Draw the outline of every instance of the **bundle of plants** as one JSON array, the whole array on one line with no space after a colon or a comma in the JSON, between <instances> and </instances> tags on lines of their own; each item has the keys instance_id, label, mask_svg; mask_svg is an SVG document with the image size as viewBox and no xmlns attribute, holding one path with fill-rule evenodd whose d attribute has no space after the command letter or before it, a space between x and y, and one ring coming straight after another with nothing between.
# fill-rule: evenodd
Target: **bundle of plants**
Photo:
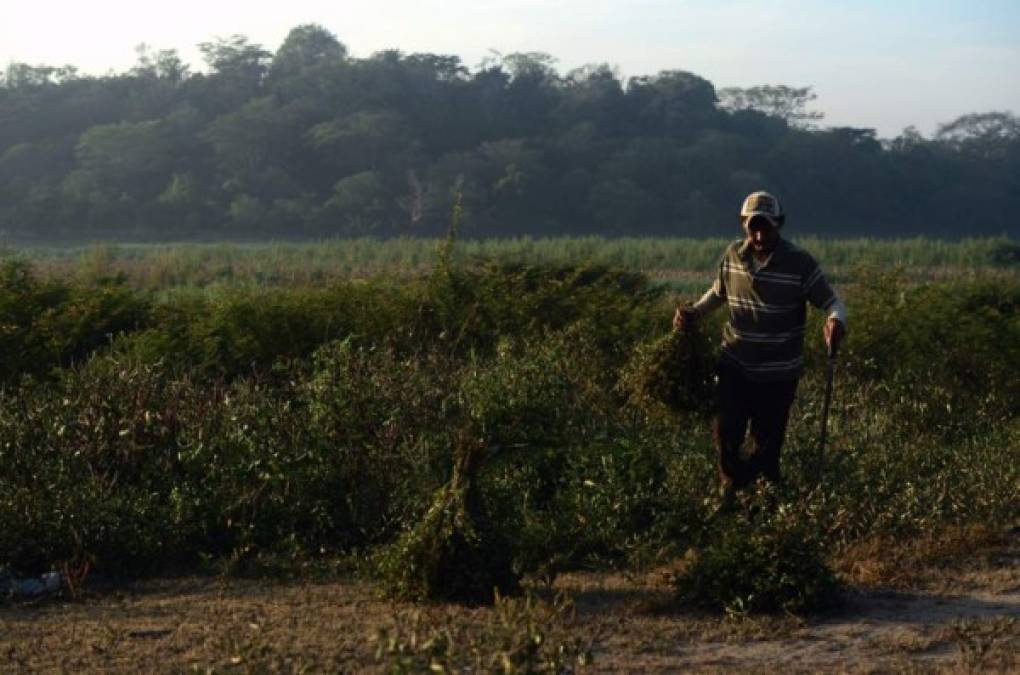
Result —
<instances>
[{"instance_id":1,"label":"bundle of plants","mask_svg":"<svg viewBox=\"0 0 1020 675\"><path fill-rule=\"evenodd\" d=\"M714 363L710 342L696 326L690 326L681 331L672 331L666 335L638 346L633 356L621 372L619 387L632 403L643 409L663 406L674 412L687 412L707 416L713 409L715 392L714 373Z\"/></svg>"},{"instance_id":2,"label":"bundle of plants","mask_svg":"<svg viewBox=\"0 0 1020 675\"><path fill-rule=\"evenodd\" d=\"M825 562L825 546L820 532L795 514L789 505L782 505L770 513L762 510L752 519L736 513L710 529L706 545L688 552L685 568L673 578L677 601L682 605L725 611L733 614L785 612L797 614L814 612L837 606L841 600L841 584ZM768 508L763 503L755 508Z\"/></svg>"},{"instance_id":3,"label":"bundle of plants","mask_svg":"<svg viewBox=\"0 0 1020 675\"><path fill-rule=\"evenodd\" d=\"M477 477L485 450L479 442L461 438L458 444L457 460L451 480L436 492L429 508L420 523L403 535L380 555L379 568L386 594L395 599L419 601L450 601L468 604L490 604L496 594L513 594L520 590L520 576L514 570L512 552L509 542L486 516L481 506Z\"/></svg>"}]
</instances>

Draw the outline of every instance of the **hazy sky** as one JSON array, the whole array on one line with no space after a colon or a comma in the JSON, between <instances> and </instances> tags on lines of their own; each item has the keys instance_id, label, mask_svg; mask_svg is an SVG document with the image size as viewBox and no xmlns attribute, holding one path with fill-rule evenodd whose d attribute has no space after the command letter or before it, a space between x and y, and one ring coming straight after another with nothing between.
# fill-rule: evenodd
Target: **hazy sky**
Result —
<instances>
[{"instance_id":1,"label":"hazy sky","mask_svg":"<svg viewBox=\"0 0 1020 675\"><path fill-rule=\"evenodd\" d=\"M710 80L718 87L763 84L813 85L819 97L814 106L826 114L825 124L876 127L882 136L892 136L911 123L928 135L938 124L968 112L1020 109L1020 0L632 0L628 2L607 0L288 0L268 3L209 0L178 0L151 4L137 0L0 0L0 65L13 61L52 65L71 64L90 74L127 70L135 63L135 46L143 42L157 49L176 48L195 71L204 67L195 44L238 32L274 51L292 26L316 22L333 32L358 58L386 48L459 55L467 66L475 67L489 52L544 51L556 57L561 72L593 61L618 66L623 76L652 74L665 69L689 70Z\"/></svg>"}]
</instances>

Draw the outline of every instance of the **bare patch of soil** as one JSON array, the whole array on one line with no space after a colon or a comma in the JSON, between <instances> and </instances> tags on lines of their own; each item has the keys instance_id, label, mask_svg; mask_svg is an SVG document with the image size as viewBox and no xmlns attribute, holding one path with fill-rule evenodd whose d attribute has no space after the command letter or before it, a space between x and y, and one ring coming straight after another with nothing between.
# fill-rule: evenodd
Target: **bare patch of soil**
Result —
<instances>
[{"instance_id":1,"label":"bare patch of soil","mask_svg":"<svg viewBox=\"0 0 1020 675\"><path fill-rule=\"evenodd\" d=\"M593 645L591 672L761 671L888 672L970 671L1003 672L1020 670L1020 543L1015 535L979 551L920 569L890 585L854 581L845 608L825 616L802 619L795 617L736 618L671 609L668 575L662 570L640 575L571 574L560 577L551 589L535 589L542 598L561 591L573 598L577 618L562 630ZM189 578L147 581L108 591L95 591L78 601L52 600L0 606L0 671L49 672L346 672L384 669L376 655L378 630L392 629L396 618L418 612L418 608L378 600L371 586L362 582L299 583ZM434 606L423 609L429 620L470 630L490 619L493 609ZM876 569L858 556L859 569Z\"/></svg>"}]
</instances>

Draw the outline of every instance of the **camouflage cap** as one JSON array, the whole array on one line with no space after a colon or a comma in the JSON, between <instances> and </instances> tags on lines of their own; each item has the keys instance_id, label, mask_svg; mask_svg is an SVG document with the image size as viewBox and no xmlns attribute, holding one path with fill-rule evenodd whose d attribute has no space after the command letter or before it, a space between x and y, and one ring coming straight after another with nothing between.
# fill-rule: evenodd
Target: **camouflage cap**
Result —
<instances>
[{"instance_id":1,"label":"camouflage cap","mask_svg":"<svg viewBox=\"0 0 1020 675\"><path fill-rule=\"evenodd\" d=\"M745 223L753 216L763 216L775 227L781 227L784 219L782 207L776 197L766 191L756 191L746 197L742 205L740 214Z\"/></svg>"}]
</instances>

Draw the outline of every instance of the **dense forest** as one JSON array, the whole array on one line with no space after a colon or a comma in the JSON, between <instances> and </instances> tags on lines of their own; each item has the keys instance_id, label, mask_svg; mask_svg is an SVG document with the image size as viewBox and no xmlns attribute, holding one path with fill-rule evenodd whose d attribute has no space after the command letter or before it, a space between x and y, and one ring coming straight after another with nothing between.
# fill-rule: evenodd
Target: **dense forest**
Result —
<instances>
[{"instance_id":1,"label":"dense forest","mask_svg":"<svg viewBox=\"0 0 1020 675\"><path fill-rule=\"evenodd\" d=\"M330 31L313 23L293 28L275 54L239 35L199 45L208 68L197 73L174 51L139 47L136 65L125 73L84 77L73 68L11 63L0 77L0 231L16 241L314 238L330 236L434 236L448 229L455 201L463 205L462 231L472 237L523 235L726 235L735 231L735 212L744 193L763 187L784 196L791 225L800 233L871 236L918 234L949 237L1019 233L1015 201L1020 192L1020 119L1008 112L978 112L944 123L930 139L910 127L893 139L879 139L872 128L824 127L811 89L776 85L719 89L695 74L675 69L625 80L610 65L596 64L559 74L550 55L538 53L497 54L470 70L456 56L385 51L355 59Z\"/></svg>"}]
</instances>

